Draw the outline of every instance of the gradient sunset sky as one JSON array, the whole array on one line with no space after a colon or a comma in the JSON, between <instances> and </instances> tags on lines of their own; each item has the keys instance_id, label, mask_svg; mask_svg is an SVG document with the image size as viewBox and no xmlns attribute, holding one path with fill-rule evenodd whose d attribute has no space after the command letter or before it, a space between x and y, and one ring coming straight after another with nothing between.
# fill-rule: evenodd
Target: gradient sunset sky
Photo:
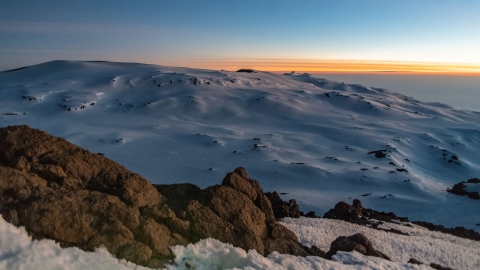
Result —
<instances>
[{"instance_id":1,"label":"gradient sunset sky","mask_svg":"<svg viewBox=\"0 0 480 270\"><path fill-rule=\"evenodd\" d=\"M480 0L436 1L403 0L399 1L382 0L288 1L223 1L142 0L90 1L0 0L0 71L53 60L99 60L149 63L163 65L219 69L251 68L272 71L307 71L330 72L374 71L392 71L480 73Z\"/></svg>"}]
</instances>

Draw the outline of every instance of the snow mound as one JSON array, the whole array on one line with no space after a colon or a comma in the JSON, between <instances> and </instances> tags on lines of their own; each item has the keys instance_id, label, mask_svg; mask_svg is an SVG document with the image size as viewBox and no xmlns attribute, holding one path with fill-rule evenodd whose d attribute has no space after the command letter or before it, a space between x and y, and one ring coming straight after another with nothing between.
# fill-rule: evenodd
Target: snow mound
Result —
<instances>
[{"instance_id":1,"label":"snow mound","mask_svg":"<svg viewBox=\"0 0 480 270\"><path fill-rule=\"evenodd\" d=\"M388 90L333 81L304 74L282 75L259 71L254 73L202 70L127 63L54 61L9 72L0 72L0 126L25 124L66 139L92 152L101 153L153 182L163 184L189 182L204 188L217 183L227 173L239 166L245 167L253 179L259 179L264 190L281 192L284 200L295 198L303 211L314 211L320 216L339 201L350 202L360 197L365 207L395 213L413 220L425 221L450 227L461 226L479 231L480 220L476 214L480 209L478 202L447 193L446 189L461 181L480 176L480 113L454 110L446 105L422 102ZM368 152L384 150L385 157L378 158Z\"/></svg>"}]
</instances>

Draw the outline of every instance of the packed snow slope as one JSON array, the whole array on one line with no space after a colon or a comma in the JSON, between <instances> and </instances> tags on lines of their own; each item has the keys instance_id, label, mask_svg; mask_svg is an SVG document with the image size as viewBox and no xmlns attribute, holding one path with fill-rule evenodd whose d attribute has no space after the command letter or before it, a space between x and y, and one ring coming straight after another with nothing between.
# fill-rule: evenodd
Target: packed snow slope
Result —
<instances>
[{"instance_id":1,"label":"packed snow slope","mask_svg":"<svg viewBox=\"0 0 480 270\"><path fill-rule=\"evenodd\" d=\"M64 138L93 152L99 152L155 183L169 183L190 182L203 188L217 183L226 173L239 166L245 167L253 178L258 179L266 191L279 191L284 199L295 198L305 212L312 210L321 215L341 200L348 202L360 197L365 207L383 211L391 211L414 220L428 221L451 227L459 225L480 231L480 203L466 197L453 195L444 191L454 184L480 175L480 113L454 110L447 105L426 103L387 90L337 82L304 74L281 75L264 72L246 73L179 68L127 63L55 61L0 73L0 126L26 124Z\"/></svg>"}]
</instances>

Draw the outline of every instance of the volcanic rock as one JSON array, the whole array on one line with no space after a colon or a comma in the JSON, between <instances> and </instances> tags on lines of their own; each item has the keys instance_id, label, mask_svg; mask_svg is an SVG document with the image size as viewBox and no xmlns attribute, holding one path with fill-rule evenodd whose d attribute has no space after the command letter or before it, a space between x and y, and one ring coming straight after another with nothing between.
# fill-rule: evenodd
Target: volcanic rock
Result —
<instances>
[{"instance_id":1,"label":"volcanic rock","mask_svg":"<svg viewBox=\"0 0 480 270\"><path fill-rule=\"evenodd\" d=\"M44 132L24 126L0 128L0 213L5 220L17 226L23 226L34 239L54 239L63 247L75 246L88 251L102 245L118 257L143 265L158 268L174 257L169 248L174 245L184 245L209 237L246 249L255 249L261 254L266 255L274 251L304 256L316 253L300 244L294 233L275 221L272 205L257 181L251 179L243 168L239 168L225 177L223 183L203 190L191 184L153 185L141 176L102 156L82 149L63 139L54 137Z\"/></svg>"},{"instance_id":2,"label":"volcanic rock","mask_svg":"<svg viewBox=\"0 0 480 270\"><path fill-rule=\"evenodd\" d=\"M341 236L334 240L331 245L330 250L326 254L324 258L331 259L334 254L338 251L345 251L347 252L356 251L364 255L371 256L379 257L390 261L390 258L381 252L373 248L372 243L363 235L359 233L351 236Z\"/></svg>"},{"instance_id":3,"label":"volcanic rock","mask_svg":"<svg viewBox=\"0 0 480 270\"><path fill-rule=\"evenodd\" d=\"M377 227L383 223L381 222L409 222L409 219L405 217L400 217L392 212L381 212L363 207L359 199L354 199L352 206L345 202L340 202L335 205L333 209L331 209L324 214L323 218L337 219L360 225L367 225L374 229L375 229L398 234L409 235L405 233L394 229L384 229ZM428 222L418 221L412 221L411 223L424 227L432 231L436 231L476 241L480 241L480 233L463 227L447 228L441 225L436 225Z\"/></svg>"},{"instance_id":4,"label":"volcanic rock","mask_svg":"<svg viewBox=\"0 0 480 270\"><path fill-rule=\"evenodd\" d=\"M480 185L480 179L476 178L473 178L466 181L467 182L463 181L454 185L451 189L447 189L447 192L458 195L465 195L469 197L471 199L480 200L480 195L478 191L469 192L465 190L466 186L465 185L466 183L471 184L476 184Z\"/></svg>"},{"instance_id":5,"label":"volcanic rock","mask_svg":"<svg viewBox=\"0 0 480 270\"><path fill-rule=\"evenodd\" d=\"M265 193L266 197L268 197L273 209L274 216L278 219L286 217L299 218L297 217L303 216L303 214L299 209L299 207L294 199L290 199L288 203L282 200L278 193L274 191L275 192L269 192Z\"/></svg>"}]
</instances>

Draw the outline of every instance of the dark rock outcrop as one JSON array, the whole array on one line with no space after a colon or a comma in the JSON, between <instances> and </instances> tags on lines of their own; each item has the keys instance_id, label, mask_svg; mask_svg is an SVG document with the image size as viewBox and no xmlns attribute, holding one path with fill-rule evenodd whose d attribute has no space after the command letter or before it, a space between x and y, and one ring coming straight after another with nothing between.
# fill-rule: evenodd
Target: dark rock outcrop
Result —
<instances>
[{"instance_id":1,"label":"dark rock outcrop","mask_svg":"<svg viewBox=\"0 0 480 270\"><path fill-rule=\"evenodd\" d=\"M424 264L424 263L414 258L410 258L408 262L407 263L418 265L420 265Z\"/></svg>"},{"instance_id":2,"label":"dark rock outcrop","mask_svg":"<svg viewBox=\"0 0 480 270\"><path fill-rule=\"evenodd\" d=\"M472 199L476 200L480 200L480 195L478 191L469 192L464 189L466 188L465 184L478 184L480 187L480 179L476 178L473 178L466 181L467 182L463 181L454 185L451 189L447 189L447 192L458 195L465 195Z\"/></svg>"},{"instance_id":3,"label":"dark rock outcrop","mask_svg":"<svg viewBox=\"0 0 480 270\"><path fill-rule=\"evenodd\" d=\"M439 264L435 263L431 263L429 266L434 269L441 270L456 270L454 269L449 267L445 267Z\"/></svg>"},{"instance_id":4,"label":"dark rock outcrop","mask_svg":"<svg viewBox=\"0 0 480 270\"><path fill-rule=\"evenodd\" d=\"M291 199L288 203L282 200L280 196L277 192L273 191L275 192L269 192L265 193L271 204L273 209L274 216L278 219L282 218L287 217L297 218L304 215L303 212L300 211L295 199Z\"/></svg>"},{"instance_id":5,"label":"dark rock outcrop","mask_svg":"<svg viewBox=\"0 0 480 270\"><path fill-rule=\"evenodd\" d=\"M8 222L24 227L36 239L54 239L64 247L76 246L84 250L92 250L101 244L118 257L149 267L159 267L173 257L169 245L184 245L208 237L212 237L245 249L255 249L261 254L266 255L274 251L302 256L317 254L312 249L302 246L293 232L276 222L271 203L256 180L250 179L243 168L238 168L224 178L223 183L203 190L191 184L153 185L141 176L102 156L82 149L64 140L27 126L0 128L0 213Z\"/></svg>"},{"instance_id":6,"label":"dark rock outcrop","mask_svg":"<svg viewBox=\"0 0 480 270\"><path fill-rule=\"evenodd\" d=\"M240 69L238 70L236 71L238 72L251 73L255 73L258 72L252 69Z\"/></svg>"},{"instance_id":7,"label":"dark rock outcrop","mask_svg":"<svg viewBox=\"0 0 480 270\"><path fill-rule=\"evenodd\" d=\"M377 150L375 151L371 151L366 154L374 154L376 158L385 158L386 156L385 152L389 151L387 150Z\"/></svg>"},{"instance_id":8,"label":"dark rock outcrop","mask_svg":"<svg viewBox=\"0 0 480 270\"><path fill-rule=\"evenodd\" d=\"M366 208L364 208L359 200L355 199L352 205L345 202L338 202L333 209L331 209L324 214L323 218L337 219L360 225L367 225L375 229L403 235L409 235L398 230L392 229L387 230L377 227L384 222L391 222L396 221L405 222L409 222L409 219L405 217L398 217L395 213L389 212L381 212ZM411 223L424 227L432 231L436 231L460 237L477 241L480 241L480 233L473 230L466 229L462 227L446 228L441 225L436 225L428 222L418 221L412 221Z\"/></svg>"},{"instance_id":9,"label":"dark rock outcrop","mask_svg":"<svg viewBox=\"0 0 480 270\"><path fill-rule=\"evenodd\" d=\"M467 229L463 227L459 226L452 228L445 228L444 226L440 225L436 225L432 223L421 221L412 221L412 223L423 227L426 228L431 231L436 231L444 233L453 235L459 237L477 241L480 241L480 233L477 232L473 230Z\"/></svg>"},{"instance_id":10,"label":"dark rock outcrop","mask_svg":"<svg viewBox=\"0 0 480 270\"><path fill-rule=\"evenodd\" d=\"M326 254L324 258L331 259L334 254L338 251L345 251L347 252L356 251L364 255L371 256L379 257L387 260L391 260L390 258L381 252L373 248L372 243L363 235L359 233L351 236L341 236L334 240L331 245L330 250Z\"/></svg>"}]
</instances>

